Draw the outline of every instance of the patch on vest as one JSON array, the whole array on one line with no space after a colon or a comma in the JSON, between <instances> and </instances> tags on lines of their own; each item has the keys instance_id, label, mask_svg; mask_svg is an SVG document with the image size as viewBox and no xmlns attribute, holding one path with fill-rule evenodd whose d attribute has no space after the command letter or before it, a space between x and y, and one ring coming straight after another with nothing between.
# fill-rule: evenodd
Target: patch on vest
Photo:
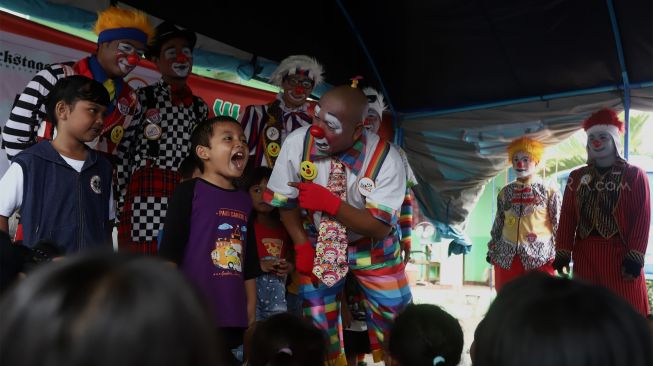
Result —
<instances>
[{"instance_id":1,"label":"patch on vest","mask_svg":"<svg viewBox=\"0 0 653 366\"><path fill-rule=\"evenodd\" d=\"M101 179L99 175L94 175L90 180L90 186L94 193L99 194L103 193L102 192L101 185Z\"/></svg>"}]
</instances>

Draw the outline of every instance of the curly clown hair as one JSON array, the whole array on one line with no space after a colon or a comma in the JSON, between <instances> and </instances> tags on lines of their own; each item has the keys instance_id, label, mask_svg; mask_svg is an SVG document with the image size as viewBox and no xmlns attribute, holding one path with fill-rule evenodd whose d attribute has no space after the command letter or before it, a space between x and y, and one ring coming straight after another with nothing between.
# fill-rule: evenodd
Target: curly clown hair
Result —
<instances>
[{"instance_id":1,"label":"curly clown hair","mask_svg":"<svg viewBox=\"0 0 653 366\"><path fill-rule=\"evenodd\" d=\"M542 157L544 150L543 144L536 140L526 137L522 137L512 141L507 148L509 157L509 161L512 162L513 157L516 153L520 152L524 152L530 155L531 159L532 159L537 163L539 163Z\"/></svg>"},{"instance_id":2,"label":"curly clown hair","mask_svg":"<svg viewBox=\"0 0 653 366\"><path fill-rule=\"evenodd\" d=\"M287 75L291 75L299 73L306 73L308 77L314 81L314 85L317 86L321 84L323 80L323 75L324 71L322 65L314 58L304 55L295 55L287 57L283 60L270 76L270 83L277 86L281 87L283 80Z\"/></svg>"},{"instance_id":3,"label":"curly clown hair","mask_svg":"<svg viewBox=\"0 0 653 366\"><path fill-rule=\"evenodd\" d=\"M383 94L380 93L375 89L371 87L366 87L362 90L368 99L368 108L373 110L381 117L383 116L383 112L387 109L384 99Z\"/></svg>"},{"instance_id":4,"label":"curly clown hair","mask_svg":"<svg viewBox=\"0 0 653 366\"><path fill-rule=\"evenodd\" d=\"M153 38L155 31L146 14L140 11L118 8L112 6L103 11L98 12L98 18L94 27L94 31L98 36L98 43L107 42L117 39L134 39L142 42L146 44Z\"/></svg>"}]
</instances>

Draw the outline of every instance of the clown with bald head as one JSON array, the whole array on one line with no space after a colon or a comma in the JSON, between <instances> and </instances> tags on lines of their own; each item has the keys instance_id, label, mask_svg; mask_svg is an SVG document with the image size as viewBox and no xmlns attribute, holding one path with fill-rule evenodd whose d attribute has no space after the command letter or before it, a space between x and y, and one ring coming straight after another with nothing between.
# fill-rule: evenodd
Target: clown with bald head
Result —
<instances>
[{"instance_id":1,"label":"clown with bald head","mask_svg":"<svg viewBox=\"0 0 653 366\"><path fill-rule=\"evenodd\" d=\"M338 86L326 93L316 106L312 126L299 128L288 136L283 146L264 195L265 201L281 209L282 220L295 245L297 271L301 274L300 296L304 299L304 314L308 315L330 335L329 362L336 365L346 365L342 339L338 294L342 292L346 273L351 272L360 286L365 297L370 341L375 360L382 360L381 346L391 321L412 299L404 271L396 225L406 186L406 175L401 157L395 148L364 128L364 121L368 111L368 103L365 96L358 88L351 86Z\"/></svg>"},{"instance_id":2,"label":"clown with bald head","mask_svg":"<svg viewBox=\"0 0 653 366\"><path fill-rule=\"evenodd\" d=\"M495 283L497 291L501 290L506 283L530 271L538 271L554 275L552 264L555 254L555 238L561 203L560 194L556 188L546 184L535 174L542 158L544 147L539 141L526 137L521 137L511 142L508 147L508 155L517 179L503 187L497 197L497 210L488 245L487 261L493 265L495 270Z\"/></svg>"},{"instance_id":3,"label":"clown with bald head","mask_svg":"<svg viewBox=\"0 0 653 366\"><path fill-rule=\"evenodd\" d=\"M571 172L564 195L558 233L558 246L554 266L560 274L568 272L571 259L574 263L573 272L574 277L606 287L625 299L637 310L645 316L650 312L643 270L644 254L647 250L650 219L650 195L647 175L643 170L626 162L621 155L621 133L624 129L624 122L619 119L615 111L605 108L591 115L583 124L587 137L588 164Z\"/></svg>"}]
</instances>

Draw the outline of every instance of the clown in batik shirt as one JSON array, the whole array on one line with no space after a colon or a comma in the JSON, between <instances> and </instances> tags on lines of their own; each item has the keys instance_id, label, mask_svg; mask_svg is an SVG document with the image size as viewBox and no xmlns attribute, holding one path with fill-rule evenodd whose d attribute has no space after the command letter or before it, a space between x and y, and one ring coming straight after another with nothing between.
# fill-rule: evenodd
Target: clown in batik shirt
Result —
<instances>
[{"instance_id":1,"label":"clown in batik shirt","mask_svg":"<svg viewBox=\"0 0 653 366\"><path fill-rule=\"evenodd\" d=\"M497 211L491 233L491 240L488 245L488 261L494 265L496 287L499 291L505 283L529 271L536 270L554 275L554 271L551 264L555 256L555 238L561 206L561 195L555 186L545 184L535 173L544 148L540 142L527 138L521 138L512 142L508 148L509 154L517 179L501 189L497 198Z\"/></svg>"}]
</instances>

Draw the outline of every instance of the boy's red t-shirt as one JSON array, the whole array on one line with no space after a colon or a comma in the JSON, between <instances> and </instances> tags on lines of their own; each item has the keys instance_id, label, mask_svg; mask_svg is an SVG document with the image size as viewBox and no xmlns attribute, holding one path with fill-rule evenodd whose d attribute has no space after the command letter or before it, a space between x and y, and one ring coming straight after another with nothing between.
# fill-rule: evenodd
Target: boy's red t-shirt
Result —
<instances>
[{"instance_id":1,"label":"boy's red t-shirt","mask_svg":"<svg viewBox=\"0 0 653 366\"><path fill-rule=\"evenodd\" d=\"M254 227L259 258L270 257L287 258L288 246L290 242L290 238L282 224L275 228L270 228L258 222L258 220L254 220Z\"/></svg>"}]
</instances>

